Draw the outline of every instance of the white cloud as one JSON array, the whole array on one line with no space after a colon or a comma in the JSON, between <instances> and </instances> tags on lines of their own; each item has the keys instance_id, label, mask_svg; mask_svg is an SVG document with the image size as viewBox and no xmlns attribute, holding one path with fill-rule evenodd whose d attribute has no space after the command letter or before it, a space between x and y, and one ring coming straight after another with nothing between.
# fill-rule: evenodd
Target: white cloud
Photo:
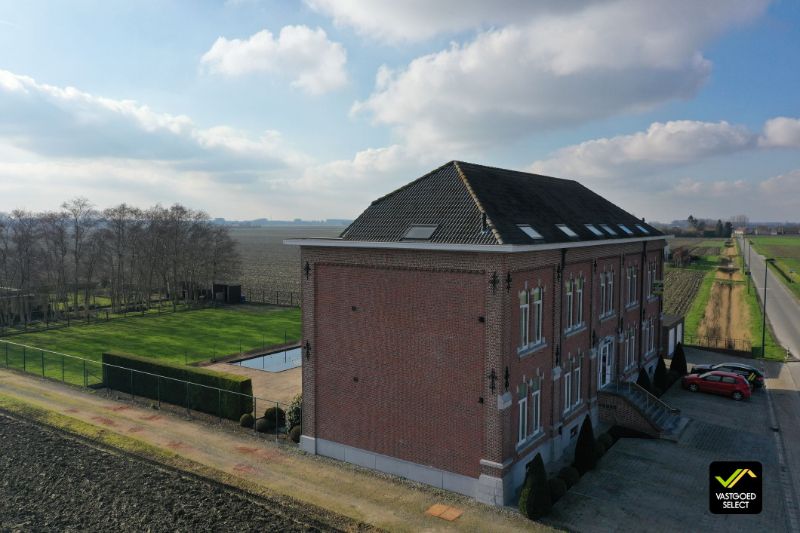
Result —
<instances>
[{"instance_id":1,"label":"white cloud","mask_svg":"<svg viewBox=\"0 0 800 533\"><path fill-rule=\"evenodd\" d=\"M317 11L331 17L337 25L354 28L358 33L389 42L416 41L427 39L443 33L452 33L495 25L504 25L550 12L573 11L587 4L591 0L496 0L491 2L484 0L406 0L306 0L307 4Z\"/></svg>"},{"instance_id":2,"label":"white cloud","mask_svg":"<svg viewBox=\"0 0 800 533\"><path fill-rule=\"evenodd\" d=\"M329 40L325 31L320 28L314 29L301 25L283 27L276 38L269 30L263 30L244 40L219 37L201 59L201 63L212 72L227 76L237 76L261 72L280 75L291 80L291 85L311 94L317 95L340 88L347 83L347 75L345 69L347 53L341 44Z\"/></svg>"},{"instance_id":3,"label":"white cloud","mask_svg":"<svg viewBox=\"0 0 800 533\"><path fill-rule=\"evenodd\" d=\"M760 185L761 192L772 195L777 198L781 198L794 204L795 210L797 207L797 199L800 198L800 168L781 175L775 176L763 181Z\"/></svg>"},{"instance_id":4,"label":"white cloud","mask_svg":"<svg viewBox=\"0 0 800 533\"><path fill-rule=\"evenodd\" d=\"M0 142L46 157L59 158L94 158L127 160L134 159L168 162L178 169L217 168L220 179L242 180L256 177L257 173L297 164L307 159L304 155L286 146L278 132L268 131L256 137L226 126L201 129L188 117L157 112L132 100L116 100L90 94L71 87L64 88L41 83L31 78L0 69Z\"/></svg>"},{"instance_id":5,"label":"white cloud","mask_svg":"<svg viewBox=\"0 0 800 533\"><path fill-rule=\"evenodd\" d=\"M767 147L779 147L800 148L800 119L784 117L776 117L766 122L762 136L759 141L762 146Z\"/></svg>"},{"instance_id":6,"label":"white cloud","mask_svg":"<svg viewBox=\"0 0 800 533\"><path fill-rule=\"evenodd\" d=\"M448 149L490 146L506 143L532 133L622 113L642 111L672 100L692 97L708 78L712 65L701 53L702 47L726 30L761 15L767 0L682 0L664 3L618 0L560 13L548 13L530 18L523 17L504 27L481 32L473 41L415 59L403 69L380 69L372 96L353 105L353 113L366 113L375 123L393 126L409 146L423 150L433 145Z\"/></svg>"},{"instance_id":7,"label":"white cloud","mask_svg":"<svg viewBox=\"0 0 800 533\"><path fill-rule=\"evenodd\" d=\"M663 123L652 123L646 131L632 134L592 140L560 149L547 159L534 162L531 166L533 172L570 177L608 178L630 175L634 173L650 173L655 169L692 163L705 158L738 152L755 146L756 136L745 127L732 125L724 121L715 123L683 120Z\"/></svg>"}]
</instances>

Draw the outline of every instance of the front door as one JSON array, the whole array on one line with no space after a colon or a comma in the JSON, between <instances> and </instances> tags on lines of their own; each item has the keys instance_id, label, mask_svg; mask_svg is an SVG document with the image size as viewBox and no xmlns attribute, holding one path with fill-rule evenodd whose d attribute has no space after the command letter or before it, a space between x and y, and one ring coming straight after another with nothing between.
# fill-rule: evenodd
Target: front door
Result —
<instances>
[{"instance_id":1,"label":"front door","mask_svg":"<svg viewBox=\"0 0 800 533\"><path fill-rule=\"evenodd\" d=\"M613 363L612 342L605 342L601 343L598 367L598 388L603 388L611 382L612 378Z\"/></svg>"}]
</instances>

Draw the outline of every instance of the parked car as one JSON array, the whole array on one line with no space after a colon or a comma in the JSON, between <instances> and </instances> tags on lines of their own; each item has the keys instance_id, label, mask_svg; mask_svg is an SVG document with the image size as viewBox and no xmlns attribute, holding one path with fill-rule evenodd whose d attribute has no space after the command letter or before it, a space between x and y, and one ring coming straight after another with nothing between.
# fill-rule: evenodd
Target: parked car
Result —
<instances>
[{"instance_id":1,"label":"parked car","mask_svg":"<svg viewBox=\"0 0 800 533\"><path fill-rule=\"evenodd\" d=\"M762 371L752 366L740 363L722 363L711 365L695 365L690 372L693 374L700 374L716 370L732 372L742 375L752 384L754 388L763 388L765 383L764 376Z\"/></svg>"},{"instance_id":2,"label":"parked car","mask_svg":"<svg viewBox=\"0 0 800 533\"><path fill-rule=\"evenodd\" d=\"M682 382L682 387L693 392L698 391L728 396L736 400L749 399L751 395L751 387L748 381L741 375L737 373L716 370L702 374L690 374L683 377Z\"/></svg>"}]
</instances>

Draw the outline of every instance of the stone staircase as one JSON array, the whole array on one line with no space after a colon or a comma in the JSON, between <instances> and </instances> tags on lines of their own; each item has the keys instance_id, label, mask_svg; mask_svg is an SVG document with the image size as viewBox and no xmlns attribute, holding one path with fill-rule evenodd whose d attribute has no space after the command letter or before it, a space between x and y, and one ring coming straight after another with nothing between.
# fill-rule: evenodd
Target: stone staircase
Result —
<instances>
[{"instance_id":1,"label":"stone staircase","mask_svg":"<svg viewBox=\"0 0 800 533\"><path fill-rule=\"evenodd\" d=\"M601 405L601 419L607 422L643 432L654 437L676 441L687 424L689 419L680 415L680 410L670 406L635 383L631 382L623 382L610 385L600 391L599 398Z\"/></svg>"}]
</instances>

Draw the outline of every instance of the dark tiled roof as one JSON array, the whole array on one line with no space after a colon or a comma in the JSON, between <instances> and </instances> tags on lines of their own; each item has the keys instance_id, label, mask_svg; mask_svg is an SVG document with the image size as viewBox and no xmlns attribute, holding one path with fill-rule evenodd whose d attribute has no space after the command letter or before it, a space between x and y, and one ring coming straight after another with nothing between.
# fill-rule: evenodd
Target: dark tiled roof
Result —
<instances>
[{"instance_id":1,"label":"dark tiled roof","mask_svg":"<svg viewBox=\"0 0 800 533\"><path fill-rule=\"evenodd\" d=\"M340 235L345 240L391 242L403 241L406 233L412 225L437 225L436 230L426 242L461 244L529 244L620 239L663 235L660 231L638 219L575 181L452 161L374 202ZM618 235L596 236L584 224L609 224ZM519 229L519 224L528 224L542 236L542 240L534 240ZM557 228L556 224L565 224L577 234L578 238L571 238ZM625 224L634 234L628 236L617 224ZM640 230L637 225L647 229L647 234Z\"/></svg>"}]
</instances>

